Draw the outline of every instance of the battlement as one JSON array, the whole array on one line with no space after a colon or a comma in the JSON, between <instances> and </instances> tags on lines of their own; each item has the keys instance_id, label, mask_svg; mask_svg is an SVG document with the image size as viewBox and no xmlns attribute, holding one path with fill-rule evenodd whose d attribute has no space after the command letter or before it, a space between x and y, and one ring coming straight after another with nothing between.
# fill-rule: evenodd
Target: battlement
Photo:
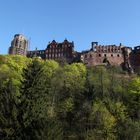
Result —
<instances>
[{"instance_id":1,"label":"battlement","mask_svg":"<svg viewBox=\"0 0 140 140\"><path fill-rule=\"evenodd\" d=\"M92 42L91 45L91 51L93 51L103 53L121 53L122 51L123 46L120 44L119 46L113 45L98 45L98 42Z\"/></svg>"}]
</instances>

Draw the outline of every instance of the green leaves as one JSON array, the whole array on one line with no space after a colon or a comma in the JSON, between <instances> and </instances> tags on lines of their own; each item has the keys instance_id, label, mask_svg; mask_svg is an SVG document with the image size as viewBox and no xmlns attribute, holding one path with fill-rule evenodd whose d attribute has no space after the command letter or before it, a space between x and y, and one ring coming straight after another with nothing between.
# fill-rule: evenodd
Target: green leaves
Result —
<instances>
[{"instance_id":1,"label":"green leaves","mask_svg":"<svg viewBox=\"0 0 140 140\"><path fill-rule=\"evenodd\" d=\"M129 86L129 93L134 94L139 94L140 96L140 77L135 77L137 78L133 78L130 83Z\"/></svg>"},{"instance_id":2,"label":"green leaves","mask_svg":"<svg viewBox=\"0 0 140 140\"><path fill-rule=\"evenodd\" d=\"M99 132L101 136L105 139L114 139L115 137L114 132L115 134L115 130L116 120L115 116L112 115L106 107L104 103L100 101L96 101L93 105L93 107L90 119L93 126L94 126L94 130L96 130L95 135L99 135Z\"/></svg>"},{"instance_id":3,"label":"green leaves","mask_svg":"<svg viewBox=\"0 0 140 140\"><path fill-rule=\"evenodd\" d=\"M130 139L139 140L140 136L140 79L137 75L131 76L123 73L120 68L108 66L108 67L99 66L91 68L87 68L83 63L74 63L70 65L66 64L62 66L52 60L45 61L37 58L31 59L20 56L4 56L0 55L0 138L3 140L17 140L24 139L31 140L29 139L42 140L69 140L73 139L78 140L98 140L96 139L105 140L115 140Z\"/></svg>"}]
</instances>

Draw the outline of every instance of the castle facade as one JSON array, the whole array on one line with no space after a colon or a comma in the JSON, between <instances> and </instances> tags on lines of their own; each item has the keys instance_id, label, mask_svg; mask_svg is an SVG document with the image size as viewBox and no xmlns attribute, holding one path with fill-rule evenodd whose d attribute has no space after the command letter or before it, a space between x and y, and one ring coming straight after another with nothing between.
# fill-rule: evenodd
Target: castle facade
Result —
<instances>
[{"instance_id":1,"label":"castle facade","mask_svg":"<svg viewBox=\"0 0 140 140\"><path fill-rule=\"evenodd\" d=\"M59 43L54 40L53 41L48 43L47 47L43 50L39 50L35 49L34 51L28 51L28 40L22 35L18 34L17 33L11 43L11 45L9 49L9 54L16 55L24 55L31 58L36 57L43 58L41 59L47 60L45 59L51 60L49 59L56 60L64 60L68 63L77 62L77 61L81 61L87 65L88 66L107 65L121 66L122 67L131 72L134 70L135 71L139 69L140 67L140 46L134 47L134 50L130 47L125 46L120 43L117 47L117 45L99 45L98 42L92 42L91 44L91 48L88 50L80 52L76 52L74 49L74 42L71 42L66 39L63 42Z\"/></svg>"},{"instance_id":2,"label":"castle facade","mask_svg":"<svg viewBox=\"0 0 140 140\"><path fill-rule=\"evenodd\" d=\"M68 62L71 62L73 60L74 54L74 42L70 42L66 39L61 43L59 43L54 40L48 44L45 50L37 50L37 49L33 51L28 51L27 56L32 58L32 57L36 56L41 58L44 59L49 59L49 60L51 59L56 60L65 59L67 63Z\"/></svg>"}]
</instances>

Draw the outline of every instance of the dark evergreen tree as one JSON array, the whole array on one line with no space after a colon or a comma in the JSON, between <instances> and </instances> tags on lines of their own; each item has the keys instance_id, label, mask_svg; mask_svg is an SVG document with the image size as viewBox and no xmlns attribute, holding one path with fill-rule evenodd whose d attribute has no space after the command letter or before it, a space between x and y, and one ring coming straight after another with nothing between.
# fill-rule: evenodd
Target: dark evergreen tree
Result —
<instances>
[{"instance_id":1,"label":"dark evergreen tree","mask_svg":"<svg viewBox=\"0 0 140 140\"><path fill-rule=\"evenodd\" d=\"M44 68L45 62L41 62L40 60L36 59L34 59L31 64L28 65L27 69L24 70L23 76L22 89L21 88L22 96L22 101L21 110L22 115L21 122L25 122L23 124L23 130L22 134L24 134L23 137L25 139L47 139L45 138L50 139L50 138L55 139L57 134L58 137L62 136L61 135L59 131L58 131L59 125L54 119L52 116L52 119L49 113L50 109L49 99L51 99L49 94L50 90L48 90L48 85L47 78L49 77L43 77L47 74L43 72L47 70ZM54 128L54 130L55 131L50 130ZM56 128L57 130L56 132L55 130ZM55 137L55 138L52 137L56 136Z\"/></svg>"}]
</instances>

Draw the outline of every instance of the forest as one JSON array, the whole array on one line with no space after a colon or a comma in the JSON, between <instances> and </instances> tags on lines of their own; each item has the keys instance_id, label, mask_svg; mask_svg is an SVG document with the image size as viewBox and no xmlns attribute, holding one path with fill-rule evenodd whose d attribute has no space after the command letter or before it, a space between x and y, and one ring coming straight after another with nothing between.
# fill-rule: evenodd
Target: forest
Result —
<instances>
[{"instance_id":1,"label":"forest","mask_svg":"<svg viewBox=\"0 0 140 140\"><path fill-rule=\"evenodd\" d=\"M122 70L121 67L109 66L86 67L83 63L61 64L52 60L47 60L45 61L38 58L33 58L33 59L21 56L4 55L0 55L0 140L140 140L140 78L139 74L130 74Z\"/></svg>"}]
</instances>

